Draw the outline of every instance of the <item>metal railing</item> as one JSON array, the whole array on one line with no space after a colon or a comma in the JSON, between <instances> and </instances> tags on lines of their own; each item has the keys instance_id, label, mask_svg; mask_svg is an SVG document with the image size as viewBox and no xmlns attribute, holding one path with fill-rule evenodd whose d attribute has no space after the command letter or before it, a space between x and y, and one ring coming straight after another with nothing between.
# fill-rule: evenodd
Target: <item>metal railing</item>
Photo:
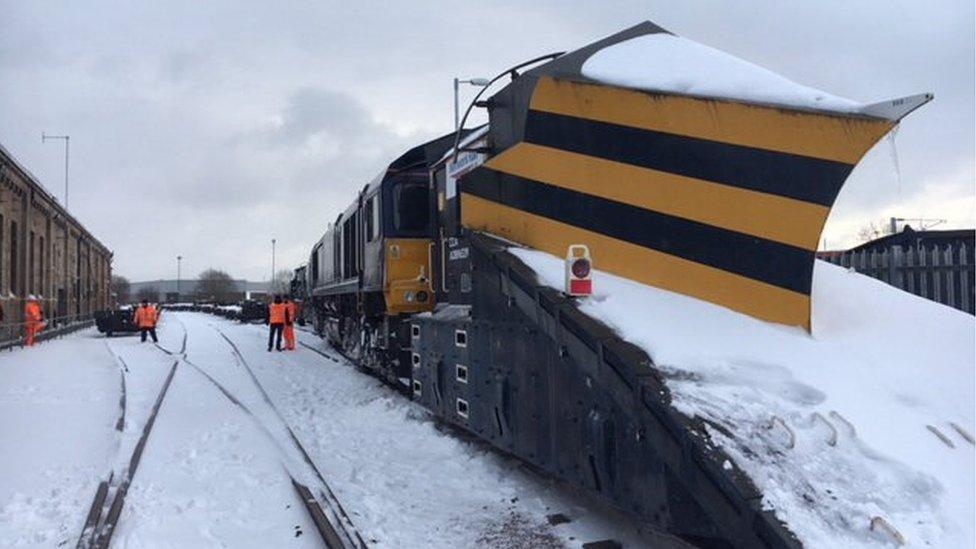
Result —
<instances>
[{"instance_id":1,"label":"metal railing","mask_svg":"<svg viewBox=\"0 0 976 549\"><path fill-rule=\"evenodd\" d=\"M59 337L94 324L94 320L92 314L79 314L54 317L49 319L44 319L45 325L44 329L35 336L35 340L39 342ZM0 323L0 350L5 350L23 346L25 342L25 322L6 322Z\"/></svg>"}]
</instances>

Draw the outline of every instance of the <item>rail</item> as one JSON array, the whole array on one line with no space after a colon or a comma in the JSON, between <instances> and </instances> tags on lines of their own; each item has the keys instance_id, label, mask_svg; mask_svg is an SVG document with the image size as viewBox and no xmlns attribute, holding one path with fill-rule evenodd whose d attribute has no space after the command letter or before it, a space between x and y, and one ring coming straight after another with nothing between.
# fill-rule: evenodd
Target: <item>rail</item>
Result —
<instances>
[{"instance_id":1,"label":"rail","mask_svg":"<svg viewBox=\"0 0 976 549\"><path fill-rule=\"evenodd\" d=\"M306 486L292 478L294 488L305 506L324 541L329 549L365 549L367 546L351 519L306 449L274 403L233 340L217 327L212 326L230 346L238 362L245 370L265 402L277 417L286 430L294 446L298 450L307 466L312 470L321 487L316 495Z\"/></svg>"},{"instance_id":2,"label":"rail","mask_svg":"<svg viewBox=\"0 0 976 549\"><path fill-rule=\"evenodd\" d=\"M172 365L154 404L147 422L130 458L129 463L123 475L116 476L113 471L105 481L100 482L87 516L83 530L76 546L79 549L87 549L94 548L103 549L108 547L119 520L126 495L139 464L162 403L168 391L180 361L176 360Z\"/></svg>"},{"instance_id":3,"label":"rail","mask_svg":"<svg viewBox=\"0 0 976 549\"><path fill-rule=\"evenodd\" d=\"M178 366L182 363L201 375L254 421L261 424L257 416L226 387L187 357L187 346L188 332L182 322L183 336L180 351L174 351L157 344L159 350L175 359L151 410L149 418L128 462L128 466L120 471L112 470L106 479L100 482L86 516L83 528L76 545L77 549L102 549L110 546L114 532L118 524L129 488L134 477L162 403L167 394ZM299 481L289 471L289 476L297 496L304 506L326 547L330 549L365 549L366 545L345 511L298 439L274 405L269 396L234 343L218 329L219 333L230 346L236 359L246 370L262 397L286 428L292 441L321 483L317 495L306 485ZM125 378L123 373L122 384L121 410L116 428L121 429L124 424L125 406ZM122 358L109 348L118 361L123 371L129 370Z\"/></svg>"}]
</instances>

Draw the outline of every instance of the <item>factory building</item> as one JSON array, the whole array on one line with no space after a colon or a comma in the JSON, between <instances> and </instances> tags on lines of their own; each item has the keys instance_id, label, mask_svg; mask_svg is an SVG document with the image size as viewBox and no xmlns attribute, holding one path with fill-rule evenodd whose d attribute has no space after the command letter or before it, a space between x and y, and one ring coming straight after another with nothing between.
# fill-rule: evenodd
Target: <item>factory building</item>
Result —
<instances>
[{"instance_id":1,"label":"factory building","mask_svg":"<svg viewBox=\"0 0 976 549\"><path fill-rule=\"evenodd\" d=\"M0 328L0 342L19 336L25 300L32 294L38 297L50 326L86 317L95 311L109 307L112 252L79 223L31 173L0 144L0 299L4 312L4 319Z\"/></svg>"}]
</instances>

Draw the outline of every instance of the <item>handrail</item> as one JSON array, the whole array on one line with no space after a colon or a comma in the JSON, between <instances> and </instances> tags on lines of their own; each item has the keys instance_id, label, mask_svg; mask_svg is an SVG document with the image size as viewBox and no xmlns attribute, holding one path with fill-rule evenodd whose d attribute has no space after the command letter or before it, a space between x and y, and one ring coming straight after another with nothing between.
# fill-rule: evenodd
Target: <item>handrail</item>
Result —
<instances>
[{"instance_id":1,"label":"handrail","mask_svg":"<svg viewBox=\"0 0 976 549\"><path fill-rule=\"evenodd\" d=\"M57 325L63 325L62 321L66 321L63 323L69 323L75 320L81 320L93 317L92 313L80 313L82 314L67 315L51 317L42 319L42 322L47 323L53 323ZM28 323L25 321L21 321L17 322L4 322L0 323L0 330L7 328L12 328L20 326L24 326Z\"/></svg>"},{"instance_id":2,"label":"handrail","mask_svg":"<svg viewBox=\"0 0 976 549\"><path fill-rule=\"evenodd\" d=\"M460 136L470 112L483 94L496 82L507 75L512 75L513 82L519 75L516 71L527 66L559 57L567 52L561 51L537 57L514 66L500 73L494 77L484 86L480 90L469 104L455 131L455 138L453 148L453 155L455 162L459 151Z\"/></svg>"},{"instance_id":3,"label":"handrail","mask_svg":"<svg viewBox=\"0 0 976 549\"><path fill-rule=\"evenodd\" d=\"M71 321L59 322L56 327L44 330L36 335L36 340L40 342L48 339L62 336L75 330L90 326L94 320L88 315L83 314L81 315L75 315L56 317L59 321L66 319L75 319ZM18 346L23 346L25 342L25 338L21 329L12 329L23 323L10 323L0 327L0 332L7 332L10 337L6 339L0 339L0 350L11 349Z\"/></svg>"}]
</instances>

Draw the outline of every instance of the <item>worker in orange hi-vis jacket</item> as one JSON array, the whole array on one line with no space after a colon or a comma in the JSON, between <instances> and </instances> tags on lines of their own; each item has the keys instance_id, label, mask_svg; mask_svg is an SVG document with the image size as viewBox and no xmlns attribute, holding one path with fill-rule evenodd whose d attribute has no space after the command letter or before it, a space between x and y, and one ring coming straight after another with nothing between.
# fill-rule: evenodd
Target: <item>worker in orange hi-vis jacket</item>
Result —
<instances>
[{"instance_id":1,"label":"worker in orange hi-vis jacket","mask_svg":"<svg viewBox=\"0 0 976 549\"><path fill-rule=\"evenodd\" d=\"M154 343L158 342L156 331L156 326L159 316L155 306L149 304L148 300L143 300L141 304L137 309L134 315L133 323L138 327L141 333L141 342L147 342L147 335L151 336Z\"/></svg>"},{"instance_id":2,"label":"worker in orange hi-vis jacket","mask_svg":"<svg viewBox=\"0 0 976 549\"><path fill-rule=\"evenodd\" d=\"M32 294L28 296L25 306L24 318L25 326L25 342L26 346L33 346L35 341L35 336L44 328L43 315L41 307L36 296Z\"/></svg>"},{"instance_id":3,"label":"worker in orange hi-vis jacket","mask_svg":"<svg viewBox=\"0 0 976 549\"><path fill-rule=\"evenodd\" d=\"M273 347L278 351L282 351L281 342L283 329L286 324L289 323L288 310L280 295L276 295L273 300L269 305L268 323L270 328L268 344L269 353Z\"/></svg>"},{"instance_id":4,"label":"worker in orange hi-vis jacket","mask_svg":"<svg viewBox=\"0 0 976 549\"><path fill-rule=\"evenodd\" d=\"M287 320L284 326L283 333L286 350L296 350L296 343L294 325L297 314L297 305L291 298L285 297L284 302L287 313Z\"/></svg>"}]
</instances>

